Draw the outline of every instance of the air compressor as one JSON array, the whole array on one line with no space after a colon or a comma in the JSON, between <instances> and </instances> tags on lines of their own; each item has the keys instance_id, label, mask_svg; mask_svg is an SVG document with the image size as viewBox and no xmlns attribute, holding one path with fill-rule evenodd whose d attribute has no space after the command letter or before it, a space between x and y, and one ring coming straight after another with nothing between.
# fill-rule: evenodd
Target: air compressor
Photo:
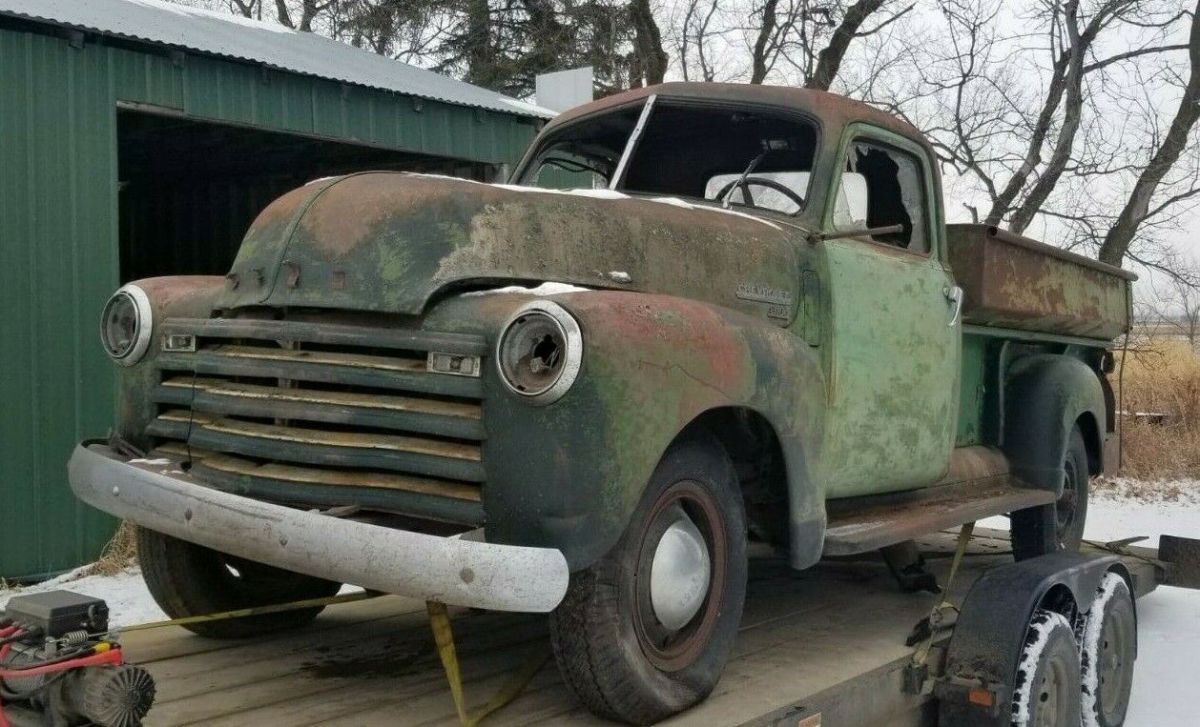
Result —
<instances>
[{"instance_id":1,"label":"air compressor","mask_svg":"<svg viewBox=\"0 0 1200 727\"><path fill-rule=\"evenodd\" d=\"M13 597L0 615L0 727L81 727L88 724L103 727L138 727L154 702L155 687L152 677L143 668L125 663L116 633L109 628L107 604L101 599L61 590Z\"/></svg>"}]
</instances>

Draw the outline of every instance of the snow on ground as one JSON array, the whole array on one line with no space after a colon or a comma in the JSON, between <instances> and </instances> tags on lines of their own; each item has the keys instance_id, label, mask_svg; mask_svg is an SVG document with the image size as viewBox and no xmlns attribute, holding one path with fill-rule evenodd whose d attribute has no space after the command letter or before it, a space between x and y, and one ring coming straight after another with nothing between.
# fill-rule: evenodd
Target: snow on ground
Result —
<instances>
[{"instance_id":1,"label":"snow on ground","mask_svg":"<svg viewBox=\"0 0 1200 727\"><path fill-rule=\"evenodd\" d=\"M1192 727L1200 722L1193 697L1196 686L1196 663L1200 656L1200 591L1162 586L1137 603L1139 622L1139 651L1126 727ZM1156 548L1161 534L1200 538L1200 482L1180 483L1154 483L1148 496L1144 487L1122 480L1089 503L1085 536L1091 540L1108 541L1143 535L1150 539L1137 544ZM1007 518L991 518L981 522L979 526L1008 530ZM1128 495L1134 488L1141 494L1137 500Z\"/></svg>"},{"instance_id":2,"label":"snow on ground","mask_svg":"<svg viewBox=\"0 0 1200 727\"><path fill-rule=\"evenodd\" d=\"M1138 603L1140 648L1127 727L1192 727L1198 723L1192 695L1196 687L1195 664L1200 655L1200 592L1162 586ZM1200 538L1200 482L1152 484L1121 481L1106 484L1104 492L1090 502L1086 535L1089 539L1105 541L1143 535L1150 539L1140 544L1156 548L1161 533ZM167 618L150 597L137 569L132 567L115 576L82 575L90 569L85 567L38 585L19 589L0 590L0 608L16 593L32 593L61 588L103 598L108 602L114 626L127 626ZM991 518L981 522L979 526L1007 530L1007 518ZM1130 496L1135 489L1138 493L1137 500Z\"/></svg>"},{"instance_id":3,"label":"snow on ground","mask_svg":"<svg viewBox=\"0 0 1200 727\"><path fill-rule=\"evenodd\" d=\"M129 568L114 576L84 575L90 570L90 566L85 566L34 586L0 590L0 608L4 607L11 596L62 589L104 599L110 609L110 625L120 627L166 619L167 617L150 596L143 581L139 570L135 567Z\"/></svg>"}]
</instances>

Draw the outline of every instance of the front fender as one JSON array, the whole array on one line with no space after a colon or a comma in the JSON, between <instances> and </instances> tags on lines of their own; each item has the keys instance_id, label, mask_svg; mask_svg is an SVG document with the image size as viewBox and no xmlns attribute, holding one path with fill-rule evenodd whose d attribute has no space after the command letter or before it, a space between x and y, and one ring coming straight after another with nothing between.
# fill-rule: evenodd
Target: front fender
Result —
<instances>
[{"instance_id":1,"label":"front fender","mask_svg":"<svg viewBox=\"0 0 1200 727\"><path fill-rule=\"evenodd\" d=\"M168 317L209 318L217 298L225 289L225 280L217 276L171 276L142 279L133 282L146 293L151 305L152 325L151 344L142 360L128 368L118 367L118 393L116 419L116 432L124 439L146 450L150 446L144 429L157 414L157 405L151 393L159 382L160 373L153 364L160 353L161 325Z\"/></svg>"},{"instance_id":2,"label":"front fender","mask_svg":"<svg viewBox=\"0 0 1200 727\"><path fill-rule=\"evenodd\" d=\"M560 548L573 571L587 566L607 552L621 536L661 456L678 434L701 414L721 407L746 407L759 413L775 428L788 467L793 530L802 525L805 534L802 560L819 556L824 520L823 497L809 483L803 454L816 442L823 409L823 381L818 361L807 344L785 330L743 314L701 302L667 296L632 293L591 291L553 296L579 321L584 338L583 364L574 387L562 398L549 406L534 406L493 384L484 416L488 437L483 449L489 475L484 498L488 541Z\"/></svg>"},{"instance_id":3,"label":"front fender","mask_svg":"<svg viewBox=\"0 0 1200 727\"><path fill-rule=\"evenodd\" d=\"M1098 374L1080 360L1065 355L1035 354L1017 360L1008 374L1005 390L1005 416L1003 449L1012 464L1014 475L1032 486L1061 494L1064 478L1063 462L1070 432L1082 416L1090 415L1101 433L1106 422L1104 393ZM1099 462L1103 461L1103 437L1092 436L1088 447ZM1096 433L1084 431L1085 440Z\"/></svg>"}]
</instances>

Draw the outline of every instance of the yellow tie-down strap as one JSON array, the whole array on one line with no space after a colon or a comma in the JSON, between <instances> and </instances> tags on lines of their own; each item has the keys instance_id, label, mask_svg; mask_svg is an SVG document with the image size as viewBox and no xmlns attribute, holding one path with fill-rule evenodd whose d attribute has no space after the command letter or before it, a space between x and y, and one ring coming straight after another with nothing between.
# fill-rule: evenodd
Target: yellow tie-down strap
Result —
<instances>
[{"instance_id":1,"label":"yellow tie-down strap","mask_svg":"<svg viewBox=\"0 0 1200 727\"><path fill-rule=\"evenodd\" d=\"M430 601L426 604L438 653L447 678L458 719L464 727L475 727L487 717L516 699L546 663L550 655L548 649L538 649L526 661L482 707L473 713L468 712L448 611L444 604Z\"/></svg>"},{"instance_id":2,"label":"yellow tie-down strap","mask_svg":"<svg viewBox=\"0 0 1200 727\"><path fill-rule=\"evenodd\" d=\"M549 649L538 648L485 705L472 714L468 713L449 615L445 605L437 602L426 602L427 610L439 657L447 678L459 721L466 727L474 727L487 717L512 702L528 685L549 659ZM291 602L160 621L125 627L120 631L128 632L248 617L305 608L338 604L377 598L385 594L368 591Z\"/></svg>"}]
</instances>

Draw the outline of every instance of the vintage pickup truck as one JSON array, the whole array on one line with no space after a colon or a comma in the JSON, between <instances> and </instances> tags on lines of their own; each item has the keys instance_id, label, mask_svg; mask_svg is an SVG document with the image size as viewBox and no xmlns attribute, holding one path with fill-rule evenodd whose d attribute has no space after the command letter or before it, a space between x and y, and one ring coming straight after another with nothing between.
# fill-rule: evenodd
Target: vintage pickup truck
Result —
<instances>
[{"instance_id":1,"label":"vintage pickup truck","mask_svg":"<svg viewBox=\"0 0 1200 727\"><path fill-rule=\"evenodd\" d=\"M1131 274L994 228L945 224L936 155L917 129L873 108L830 94L796 89L712 84L667 84L614 96L565 113L544 128L505 185L407 173L365 173L315 181L276 200L253 222L227 277L154 278L124 285L102 311L101 342L119 366L121 392L116 426L108 440L82 443L70 461L70 483L83 501L140 525L140 556L147 586L168 614L182 616L330 595L343 583L455 605L550 613L552 642L563 678L592 711L629 722L654 721L702 700L717 682L734 642L745 596L747 540L771 543L802 570L822 559L896 547L924 533L1010 512L1015 555L1023 559L1080 544L1090 478L1114 467L1118 453L1111 343L1129 328ZM202 636L237 636L306 623L320 608L189 625Z\"/></svg>"}]
</instances>

